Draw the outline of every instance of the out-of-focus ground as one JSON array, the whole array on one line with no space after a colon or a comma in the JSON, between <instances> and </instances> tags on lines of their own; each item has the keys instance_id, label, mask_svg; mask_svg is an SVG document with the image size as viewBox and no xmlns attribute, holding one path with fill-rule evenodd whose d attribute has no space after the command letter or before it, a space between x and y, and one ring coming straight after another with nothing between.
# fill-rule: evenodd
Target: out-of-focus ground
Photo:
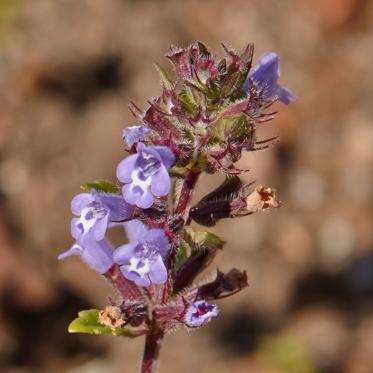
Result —
<instances>
[{"instance_id":1,"label":"out-of-focus ground","mask_svg":"<svg viewBox=\"0 0 373 373\"><path fill-rule=\"evenodd\" d=\"M224 271L234 266L247 269L251 287L238 295L220 302L221 316L200 331L189 333L181 330L167 337L162 353L161 368L162 373L206 372L305 373L323 372L369 373L373 371L373 160L373 2L360 0L218 0L214 1L88 0L0 0L0 370L5 373L55 373L137 372L143 341L102 336L68 335L65 328L79 310L104 306L111 291L108 285L76 257L59 263L55 256L69 246L70 199L78 192L81 183L99 178L115 179L115 166L124 155L121 134L123 126L135 124L126 107L131 98L144 107L148 98L159 93L158 78L152 63L168 64L163 55L171 44L186 45L196 40L203 41L220 53L219 41L223 41L238 49L251 40L256 43L256 58L265 51L276 50L282 58L282 83L299 94L300 100L288 107L280 106L277 119L261 129L260 136L279 135L282 141L277 148L245 156L240 165L253 169L246 178L277 189L284 205L277 211L219 223L215 229L229 242L215 264ZM205 177L200 184L199 197L219 182L216 177Z\"/></svg>"}]
</instances>

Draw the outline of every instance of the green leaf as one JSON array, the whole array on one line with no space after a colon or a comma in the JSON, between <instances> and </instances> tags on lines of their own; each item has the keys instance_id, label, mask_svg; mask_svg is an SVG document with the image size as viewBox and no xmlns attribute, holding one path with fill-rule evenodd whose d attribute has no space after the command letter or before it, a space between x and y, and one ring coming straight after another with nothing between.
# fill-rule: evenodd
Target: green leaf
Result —
<instances>
[{"instance_id":1,"label":"green leaf","mask_svg":"<svg viewBox=\"0 0 373 373\"><path fill-rule=\"evenodd\" d=\"M217 120L214 124L209 127L208 130L210 137L210 143L220 143L224 142L228 138L232 141L236 141L243 140L247 138L252 138L255 134L255 128L253 123L243 114L236 114L229 117L224 117L224 112L221 118Z\"/></svg>"},{"instance_id":2,"label":"green leaf","mask_svg":"<svg viewBox=\"0 0 373 373\"><path fill-rule=\"evenodd\" d=\"M229 133L232 127L236 120L236 118L219 118L213 125L209 126L208 130L210 137L210 143L220 143L224 141Z\"/></svg>"},{"instance_id":3,"label":"green leaf","mask_svg":"<svg viewBox=\"0 0 373 373\"><path fill-rule=\"evenodd\" d=\"M190 169L191 168L185 167L173 166L170 170L169 172L171 176L177 177L181 177L181 178L185 177L185 176Z\"/></svg>"},{"instance_id":4,"label":"green leaf","mask_svg":"<svg viewBox=\"0 0 373 373\"><path fill-rule=\"evenodd\" d=\"M176 260L176 269L180 268L181 265L185 262L188 257L190 250L190 248L188 244L184 241L182 241L178 252L177 251Z\"/></svg>"},{"instance_id":5,"label":"green leaf","mask_svg":"<svg viewBox=\"0 0 373 373\"><path fill-rule=\"evenodd\" d=\"M99 191L110 193L118 193L119 189L119 187L115 184L109 181L105 180L97 180L92 182L88 182L82 185L81 186L80 188L85 191L90 191L91 189L95 189Z\"/></svg>"},{"instance_id":6,"label":"green leaf","mask_svg":"<svg viewBox=\"0 0 373 373\"><path fill-rule=\"evenodd\" d=\"M193 114L193 115L197 113L198 106L195 100L192 92L190 88L189 87L185 87L180 93L178 97L178 98L182 103L184 107L189 113Z\"/></svg>"},{"instance_id":7,"label":"green leaf","mask_svg":"<svg viewBox=\"0 0 373 373\"><path fill-rule=\"evenodd\" d=\"M241 116L239 117L238 117L232 128L231 134L231 138L234 140L240 140L238 139L253 137L255 132L254 124L250 123L250 121L245 117L247 116Z\"/></svg>"},{"instance_id":8,"label":"green leaf","mask_svg":"<svg viewBox=\"0 0 373 373\"><path fill-rule=\"evenodd\" d=\"M116 336L121 336L134 337L137 335L132 331L125 328L118 328L114 330L109 327L102 325L99 321L99 310L92 309L90 310L84 310L79 312L77 316L80 316L71 322L68 328L68 333L77 333L100 334L110 334Z\"/></svg>"},{"instance_id":9,"label":"green leaf","mask_svg":"<svg viewBox=\"0 0 373 373\"><path fill-rule=\"evenodd\" d=\"M161 81L165 89L169 90L173 89L173 86L172 81L169 76L166 70L161 67L160 65L156 64L154 64L154 65L156 69L159 74Z\"/></svg>"},{"instance_id":10,"label":"green leaf","mask_svg":"<svg viewBox=\"0 0 373 373\"><path fill-rule=\"evenodd\" d=\"M225 243L220 237L214 234L209 232L199 231L194 231L192 228L188 227L184 229L184 238L188 244L192 247L193 250L199 250L204 249L210 251L215 251L219 249L222 249Z\"/></svg>"}]
</instances>

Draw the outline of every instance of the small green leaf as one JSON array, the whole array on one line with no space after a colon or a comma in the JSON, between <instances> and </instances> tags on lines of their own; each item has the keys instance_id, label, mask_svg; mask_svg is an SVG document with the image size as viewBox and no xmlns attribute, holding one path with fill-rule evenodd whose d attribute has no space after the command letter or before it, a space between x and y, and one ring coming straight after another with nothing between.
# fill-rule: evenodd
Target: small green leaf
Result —
<instances>
[{"instance_id":1,"label":"small green leaf","mask_svg":"<svg viewBox=\"0 0 373 373\"><path fill-rule=\"evenodd\" d=\"M224 141L229 133L236 119L234 118L225 118L221 117L223 118L218 119L215 123L208 128L208 130L210 137L210 142L216 143L220 143Z\"/></svg>"},{"instance_id":2,"label":"small green leaf","mask_svg":"<svg viewBox=\"0 0 373 373\"><path fill-rule=\"evenodd\" d=\"M171 176L178 177L185 177L185 176L190 169L191 168L185 167L173 166L170 170L169 172Z\"/></svg>"},{"instance_id":3,"label":"small green leaf","mask_svg":"<svg viewBox=\"0 0 373 373\"><path fill-rule=\"evenodd\" d=\"M190 253L190 248L188 244L184 241L182 241L178 253L177 251L176 260L176 269L180 268L180 267L185 261L188 257L189 251Z\"/></svg>"},{"instance_id":4,"label":"small green leaf","mask_svg":"<svg viewBox=\"0 0 373 373\"><path fill-rule=\"evenodd\" d=\"M159 74L161 81L165 89L169 90L173 89L173 86L172 81L168 75L167 71L157 64L154 64L154 65L156 69Z\"/></svg>"},{"instance_id":5,"label":"small green leaf","mask_svg":"<svg viewBox=\"0 0 373 373\"><path fill-rule=\"evenodd\" d=\"M178 97L179 99L182 103L184 107L188 112L192 114L196 114L198 107L198 106L195 100L192 92L190 88L189 87L185 87L180 93Z\"/></svg>"},{"instance_id":6,"label":"small green leaf","mask_svg":"<svg viewBox=\"0 0 373 373\"><path fill-rule=\"evenodd\" d=\"M231 138L234 140L238 140L244 138L249 138L254 136L255 132L254 124L249 121L246 116L242 116L238 117L232 128L231 134Z\"/></svg>"},{"instance_id":7,"label":"small green leaf","mask_svg":"<svg viewBox=\"0 0 373 373\"><path fill-rule=\"evenodd\" d=\"M194 231L191 227L186 227L184 232L185 232L184 238L189 245L195 250L203 249L211 251L215 251L219 249L222 249L225 243L220 237L214 234L209 232L199 231Z\"/></svg>"},{"instance_id":8,"label":"small green leaf","mask_svg":"<svg viewBox=\"0 0 373 373\"><path fill-rule=\"evenodd\" d=\"M85 191L90 191L91 189L95 189L98 191L110 193L118 193L119 189L117 185L109 181L105 180L97 180L92 182L88 182L82 185L81 186L80 188Z\"/></svg>"},{"instance_id":9,"label":"small green leaf","mask_svg":"<svg viewBox=\"0 0 373 373\"><path fill-rule=\"evenodd\" d=\"M114 330L106 326L102 325L99 321L99 310L92 309L90 310L84 310L79 312L77 316L80 316L71 322L68 328L68 333L77 333L100 334L110 334L116 336L121 336L134 337L137 335L133 331L123 328L118 328Z\"/></svg>"}]
</instances>

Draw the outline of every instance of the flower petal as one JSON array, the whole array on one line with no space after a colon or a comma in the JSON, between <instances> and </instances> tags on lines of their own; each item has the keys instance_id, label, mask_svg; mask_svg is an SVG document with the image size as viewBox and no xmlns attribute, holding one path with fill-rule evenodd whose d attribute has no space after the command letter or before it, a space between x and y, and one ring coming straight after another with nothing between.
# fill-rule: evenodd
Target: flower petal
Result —
<instances>
[{"instance_id":1,"label":"flower petal","mask_svg":"<svg viewBox=\"0 0 373 373\"><path fill-rule=\"evenodd\" d=\"M79 216L84 208L90 203L94 201L94 198L91 193L80 193L73 198L71 202L71 210L74 215Z\"/></svg>"},{"instance_id":2,"label":"flower petal","mask_svg":"<svg viewBox=\"0 0 373 373\"><path fill-rule=\"evenodd\" d=\"M164 166L162 166L156 174L152 176L152 180L150 188L152 193L156 196L159 197L167 195L169 193L171 186L171 181L168 172Z\"/></svg>"},{"instance_id":3,"label":"flower petal","mask_svg":"<svg viewBox=\"0 0 373 373\"><path fill-rule=\"evenodd\" d=\"M293 92L285 87L279 86L278 89L277 94L279 101L287 105L291 102L296 101L298 98Z\"/></svg>"},{"instance_id":4,"label":"flower petal","mask_svg":"<svg viewBox=\"0 0 373 373\"><path fill-rule=\"evenodd\" d=\"M128 266L124 265L120 267L122 273L124 277L131 281L134 281L136 284L137 285L142 287L146 287L150 285L150 281L148 277L149 276L140 277L136 272L128 271Z\"/></svg>"},{"instance_id":5,"label":"flower petal","mask_svg":"<svg viewBox=\"0 0 373 373\"><path fill-rule=\"evenodd\" d=\"M167 280L167 270L162 259L160 255L159 254L156 260L156 261L152 263L150 268L149 275L151 281L156 284L162 284L166 282Z\"/></svg>"},{"instance_id":6,"label":"flower petal","mask_svg":"<svg viewBox=\"0 0 373 373\"><path fill-rule=\"evenodd\" d=\"M116 173L118 180L119 180L124 183L128 183L132 181L131 176L133 169L134 171L136 160L137 162L138 154L134 154L125 158L121 161L117 167Z\"/></svg>"},{"instance_id":7,"label":"flower petal","mask_svg":"<svg viewBox=\"0 0 373 373\"><path fill-rule=\"evenodd\" d=\"M61 260L66 258L70 256L77 255L81 255L83 248L80 246L76 244L74 244L70 249L58 255L58 259Z\"/></svg>"},{"instance_id":8,"label":"flower petal","mask_svg":"<svg viewBox=\"0 0 373 373\"><path fill-rule=\"evenodd\" d=\"M71 233L72 237L78 241L81 239L83 233L81 229L79 229L78 225L79 219L77 218L72 218L71 223Z\"/></svg>"},{"instance_id":9,"label":"flower petal","mask_svg":"<svg viewBox=\"0 0 373 373\"><path fill-rule=\"evenodd\" d=\"M109 243L105 240L97 242L89 238L84 241L84 249L81 255L83 260L93 269L99 273L103 274L108 271L113 264L114 264L112 256L113 256L113 249Z\"/></svg>"},{"instance_id":10,"label":"flower petal","mask_svg":"<svg viewBox=\"0 0 373 373\"><path fill-rule=\"evenodd\" d=\"M148 187L144 190L139 187L132 184L127 184L123 186L122 190L124 199L129 203L137 206L144 209L148 208L152 206L154 201L154 197Z\"/></svg>"},{"instance_id":11,"label":"flower petal","mask_svg":"<svg viewBox=\"0 0 373 373\"><path fill-rule=\"evenodd\" d=\"M136 150L137 150L137 153L143 153L154 156L154 157L162 163L164 163L160 154L156 149L158 147L152 146L146 146L146 145L142 143L138 143ZM161 146L161 148L166 148L162 146Z\"/></svg>"},{"instance_id":12,"label":"flower petal","mask_svg":"<svg viewBox=\"0 0 373 373\"><path fill-rule=\"evenodd\" d=\"M148 227L139 220L135 219L125 224L128 239L129 239L130 243L134 242L135 243L141 241L148 231Z\"/></svg>"},{"instance_id":13,"label":"flower petal","mask_svg":"<svg viewBox=\"0 0 373 373\"><path fill-rule=\"evenodd\" d=\"M136 243L130 243L121 246L116 249L113 254L113 258L114 262L120 265L128 264L130 260L135 254L135 248L136 248L138 244Z\"/></svg>"},{"instance_id":14,"label":"flower petal","mask_svg":"<svg viewBox=\"0 0 373 373\"><path fill-rule=\"evenodd\" d=\"M268 52L259 57L256 65L250 73L249 76L257 86L258 84L261 88L265 85L269 87L276 85L278 80L280 76L280 62L279 58L277 54L273 52Z\"/></svg>"},{"instance_id":15,"label":"flower petal","mask_svg":"<svg viewBox=\"0 0 373 373\"><path fill-rule=\"evenodd\" d=\"M161 255L163 257L167 254L169 247L169 240L163 229L149 229L143 237L141 242L147 243L151 246L157 248L157 253Z\"/></svg>"},{"instance_id":16,"label":"flower petal","mask_svg":"<svg viewBox=\"0 0 373 373\"><path fill-rule=\"evenodd\" d=\"M92 228L92 232L93 236L96 241L100 241L104 239L108 226L108 220L109 216L107 213L103 218L99 219L98 218Z\"/></svg>"},{"instance_id":17,"label":"flower petal","mask_svg":"<svg viewBox=\"0 0 373 373\"><path fill-rule=\"evenodd\" d=\"M123 197L115 194L105 193L101 193L96 197L104 206L109 212L109 217L110 221L114 221L117 222L125 220L129 218L133 215L133 207L126 202Z\"/></svg>"},{"instance_id":18,"label":"flower petal","mask_svg":"<svg viewBox=\"0 0 373 373\"><path fill-rule=\"evenodd\" d=\"M155 151L156 150L160 157L163 164L166 168L167 170L174 164L175 160L175 155L170 148L169 148L165 146L154 146Z\"/></svg>"}]
</instances>

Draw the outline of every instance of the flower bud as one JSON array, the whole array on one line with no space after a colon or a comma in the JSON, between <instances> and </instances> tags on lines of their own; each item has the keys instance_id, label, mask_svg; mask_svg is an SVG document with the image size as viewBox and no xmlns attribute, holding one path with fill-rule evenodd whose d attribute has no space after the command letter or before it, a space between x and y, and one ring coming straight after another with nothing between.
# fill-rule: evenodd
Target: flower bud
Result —
<instances>
[{"instance_id":1,"label":"flower bud","mask_svg":"<svg viewBox=\"0 0 373 373\"><path fill-rule=\"evenodd\" d=\"M270 188L264 188L263 186L259 186L250 194L246 197L240 198L231 202L231 216L243 216L248 215L254 213L258 211L262 211L266 210L270 208L276 208L280 207L280 201L278 200L274 190Z\"/></svg>"},{"instance_id":2,"label":"flower bud","mask_svg":"<svg viewBox=\"0 0 373 373\"><path fill-rule=\"evenodd\" d=\"M212 304L207 303L204 299L193 303L187 310L185 314L184 319L185 325L191 328L202 326L208 322L214 317L218 316L219 310L217 306Z\"/></svg>"}]
</instances>

